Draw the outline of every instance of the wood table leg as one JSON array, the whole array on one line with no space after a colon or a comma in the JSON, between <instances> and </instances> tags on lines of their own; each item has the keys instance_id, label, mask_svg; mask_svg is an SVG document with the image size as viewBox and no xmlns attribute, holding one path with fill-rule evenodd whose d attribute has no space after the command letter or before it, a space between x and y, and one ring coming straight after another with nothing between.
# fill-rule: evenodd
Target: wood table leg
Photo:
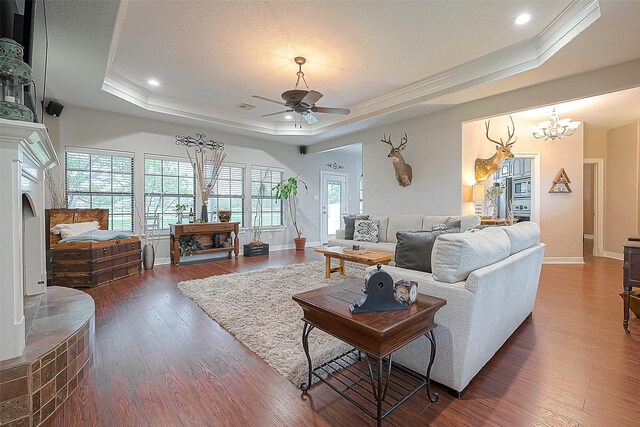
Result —
<instances>
[{"instance_id":1,"label":"wood table leg","mask_svg":"<svg viewBox=\"0 0 640 427\"><path fill-rule=\"evenodd\" d=\"M331 272L331 257L327 254L325 254L326 264L325 276L328 280L330 278Z\"/></svg>"},{"instance_id":2,"label":"wood table leg","mask_svg":"<svg viewBox=\"0 0 640 427\"><path fill-rule=\"evenodd\" d=\"M624 287L624 292L623 296L624 304L624 315L623 326L624 330L628 335L630 332L628 328L629 321L630 299L630 294L631 288Z\"/></svg>"},{"instance_id":3,"label":"wood table leg","mask_svg":"<svg viewBox=\"0 0 640 427\"><path fill-rule=\"evenodd\" d=\"M345 274L345 261L342 259L340 259L340 264L339 271L341 276L344 276Z\"/></svg>"}]
</instances>

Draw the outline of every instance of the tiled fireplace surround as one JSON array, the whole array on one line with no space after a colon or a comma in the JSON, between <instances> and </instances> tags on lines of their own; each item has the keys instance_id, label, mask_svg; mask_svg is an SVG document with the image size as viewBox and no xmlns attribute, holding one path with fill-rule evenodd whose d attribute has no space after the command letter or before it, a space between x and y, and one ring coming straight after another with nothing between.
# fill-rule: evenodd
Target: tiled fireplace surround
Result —
<instances>
[{"instance_id":1,"label":"tiled fireplace surround","mask_svg":"<svg viewBox=\"0 0 640 427\"><path fill-rule=\"evenodd\" d=\"M85 293L74 289L52 287L46 288L44 211L45 195L44 186L46 169L58 165L58 159L45 126L41 124L0 119L0 230L4 241L0 248L0 269L2 276L0 283L0 426L37 426L47 419L77 387L92 366L94 348L95 310L93 299Z\"/></svg>"}]
</instances>

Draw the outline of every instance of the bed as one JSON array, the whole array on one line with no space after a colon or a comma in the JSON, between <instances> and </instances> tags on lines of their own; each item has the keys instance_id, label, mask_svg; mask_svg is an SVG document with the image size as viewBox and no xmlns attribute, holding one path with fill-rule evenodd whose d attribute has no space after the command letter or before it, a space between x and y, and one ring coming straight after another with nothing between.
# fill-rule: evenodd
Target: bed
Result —
<instances>
[{"instance_id":1,"label":"bed","mask_svg":"<svg viewBox=\"0 0 640 427\"><path fill-rule=\"evenodd\" d=\"M60 224L75 224L96 221L101 230L108 230L108 209L47 209L45 216L45 223L47 231L47 246L50 250L50 275L53 285L77 288L94 287L137 274L141 273L141 240L136 236L101 242L93 241L71 242L60 242L62 236L52 233L51 229Z\"/></svg>"}]
</instances>

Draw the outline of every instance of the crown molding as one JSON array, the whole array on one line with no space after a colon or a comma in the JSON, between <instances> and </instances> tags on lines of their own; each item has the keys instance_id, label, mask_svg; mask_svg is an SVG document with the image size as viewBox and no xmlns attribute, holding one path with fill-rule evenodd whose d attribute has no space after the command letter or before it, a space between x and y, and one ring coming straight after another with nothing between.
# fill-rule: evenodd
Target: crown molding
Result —
<instances>
[{"instance_id":1,"label":"crown molding","mask_svg":"<svg viewBox=\"0 0 640 427\"><path fill-rule=\"evenodd\" d=\"M113 71L112 66L126 16L128 6L127 2L121 2L111 43L107 67L102 90L147 110L272 135L317 135L361 121L403 109L422 102L465 89L511 76L539 67L597 20L601 15L599 0L574 0L557 18L535 37L512 45L427 77L395 91L350 107L351 115L326 120L302 129L271 121L258 120L251 116L234 111L158 96Z\"/></svg>"}]
</instances>

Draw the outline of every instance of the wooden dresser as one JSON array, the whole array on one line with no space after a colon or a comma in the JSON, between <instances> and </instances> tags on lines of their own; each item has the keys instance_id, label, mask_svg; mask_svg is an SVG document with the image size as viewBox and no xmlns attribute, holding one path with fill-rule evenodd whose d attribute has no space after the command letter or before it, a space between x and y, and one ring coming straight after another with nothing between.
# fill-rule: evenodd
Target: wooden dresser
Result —
<instances>
[{"instance_id":1,"label":"wooden dresser","mask_svg":"<svg viewBox=\"0 0 640 427\"><path fill-rule=\"evenodd\" d=\"M170 224L170 251L171 263L175 265L179 265L181 256L180 247L180 239L187 236L192 236L201 243L204 249L197 252L197 254L206 254L223 252L227 252L230 259L233 253L237 258L239 251L239 222L220 222L216 223L204 223ZM228 236L232 239L230 247L223 247L222 244Z\"/></svg>"},{"instance_id":2,"label":"wooden dresser","mask_svg":"<svg viewBox=\"0 0 640 427\"><path fill-rule=\"evenodd\" d=\"M629 315L630 293L633 287L637 287L640 288L640 240L632 240L631 237L629 243L624 246L624 265L623 263L624 272L623 281L624 293L623 297L624 301L624 316L623 325L625 332L629 333L628 327L629 321Z\"/></svg>"}]
</instances>

